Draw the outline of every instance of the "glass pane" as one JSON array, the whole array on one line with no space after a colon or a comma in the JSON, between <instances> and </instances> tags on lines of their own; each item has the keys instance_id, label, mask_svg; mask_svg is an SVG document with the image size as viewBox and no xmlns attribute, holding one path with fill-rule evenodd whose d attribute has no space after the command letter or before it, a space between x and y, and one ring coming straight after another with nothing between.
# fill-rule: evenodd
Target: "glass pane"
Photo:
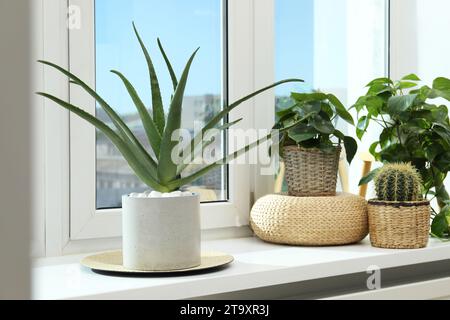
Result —
<instances>
[{"instance_id":1,"label":"glass pane","mask_svg":"<svg viewBox=\"0 0 450 320\"><path fill-rule=\"evenodd\" d=\"M96 88L125 120L147 149L149 147L142 125L132 101L118 78L109 71L112 69L119 70L131 81L150 110L151 106L150 87L145 59L133 32L131 21L135 22L151 54L158 74L166 112L173 92L172 83L164 61L158 49L156 39L160 38L177 74L180 75L189 57L198 46L202 47L192 67L184 101L183 128L193 131L194 127L201 126L214 114L218 112L226 98L223 94L223 73L222 0L192 0L188 1L170 0L95 0L96 36ZM97 133L97 205L98 209L121 207L121 195L132 192L141 192L149 189L138 180L116 149L102 134ZM225 201L227 196L226 167L211 173L190 186L200 193L203 201ZM107 116L98 108L97 116L108 122Z\"/></svg>"},{"instance_id":2,"label":"glass pane","mask_svg":"<svg viewBox=\"0 0 450 320\"><path fill-rule=\"evenodd\" d=\"M305 80L305 84L280 86L276 92L276 108L280 110L293 104L289 97L291 92L308 92L312 90L319 90L336 94L346 106L351 106L359 96L365 93L365 85L375 77L385 76L387 72L387 0L275 0L276 14L276 78L281 79L295 77L300 77ZM346 134L356 136L353 128L348 127L345 123L338 123L338 128ZM360 176L351 174L350 181L353 192L357 192L357 187ZM359 161L355 159L351 172L360 172ZM378 133L372 132L365 137L373 142ZM367 151L367 144L361 143L359 151Z\"/></svg>"}]
</instances>

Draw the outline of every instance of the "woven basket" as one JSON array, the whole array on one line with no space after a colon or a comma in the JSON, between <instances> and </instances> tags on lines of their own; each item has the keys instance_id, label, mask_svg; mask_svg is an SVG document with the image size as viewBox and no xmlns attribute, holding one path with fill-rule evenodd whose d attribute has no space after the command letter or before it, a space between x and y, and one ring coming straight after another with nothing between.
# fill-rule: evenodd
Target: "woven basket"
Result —
<instances>
[{"instance_id":1,"label":"woven basket","mask_svg":"<svg viewBox=\"0 0 450 320\"><path fill-rule=\"evenodd\" d=\"M423 248L427 246L429 240L431 208L429 201L413 202L387 202L375 200L371 200L368 207L369 213L369 223L371 242L374 247L394 249L414 249Z\"/></svg>"},{"instance_id":2,"label":"woven basket","mask_svg":"<svg viewBox=\"0 0 450 320\"><path fill-rule=\"evenodd\" d=\"M337 178L341 149L341 147L336 147L335 152L330 153L326 153L317 149L307 149L295 146L284 147L283 153L283 157L286 167L286 179L288 186L289 195L301 197L330 196L336 196L336 191Z\"/></svg>"},{"instance_id":3,"label":"woven basket","mask_svg":"<svg viewBox=\"0 0 450 320\"><path fill-rule=\"evenodd\" d=\"M334 197L294 197L283 195L272 195L266 196L257 201L251 212L251 225L253 230L258 237L267 242L292 245L315 246L325 246L342 245L356 243L364 239L368 233L367 202L361 197L348 194L339 194Z\"/></svg>"}]
</instances>

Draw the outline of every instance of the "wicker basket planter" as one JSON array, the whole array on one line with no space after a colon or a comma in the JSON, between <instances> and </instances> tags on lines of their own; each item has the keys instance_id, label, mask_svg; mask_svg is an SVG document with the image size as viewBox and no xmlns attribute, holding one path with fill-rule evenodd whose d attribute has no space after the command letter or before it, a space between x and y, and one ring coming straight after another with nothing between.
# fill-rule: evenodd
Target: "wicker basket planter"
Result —
<instances>
[{"instance_id":1,"label":"wicker basket planter","mask_svg":"<svg viewBox=\"0 0 450 320\"><path fill-rule=\"evenodd\" d=\"M264 241L281 244L309 246L330 246L356 243L364 239L368 234L368 225L367 202L361 197L348 194L339 194L333 197L294 197L283 195L271 195L261 198L254 206L251 213L251 226L256 235Z\"/></svg>"},{"instance_id":2,"label":"wicker basket planter","mask_svg":"<svg viewBox=\"0 0 450 320\"><path fill-rule=\"evenodd\" d=\"M429 241L431 208L429 201L413 202L388 202L376 200L371 200L368 207L369 215L369 223L371 243L375 247L393 249L416 249L426 247Z\"/></svg>"},{"instance_id":3,"label":"wicker basket planter","mask_svg":"<svg viewBox=\"0 0 450 320\"><path fill-rule=\"evenodd\" d=\"M336 192L337 176L341 151L341 147L336 147L335 152L329 153L325 153L317 149L307 149L295 146L284 147L284 153L283 157L286 167L286 179L288 186L288 191L290 196L305 197L328 196L335 196Z\"/></svg>"}]
</instances>

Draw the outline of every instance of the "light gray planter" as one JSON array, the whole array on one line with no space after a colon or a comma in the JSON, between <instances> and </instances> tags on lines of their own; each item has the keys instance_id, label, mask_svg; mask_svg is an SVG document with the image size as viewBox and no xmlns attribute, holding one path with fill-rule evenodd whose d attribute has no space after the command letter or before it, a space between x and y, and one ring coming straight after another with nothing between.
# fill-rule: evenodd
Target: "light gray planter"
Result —
<instances>
[{"instance_id":1,"label":"light gray planter","mask_svg":"<svg viewBox=\"0 0 450 320\"><path fill-rule=\"evenodd\" d=\"M199 195L181 197L165 198L132 198L128 196L123 196L123 263L125 268L133 270L146 271L165 271L186 269L199 266L201 262L200 204Z\"/></svg>"}]
</instances>

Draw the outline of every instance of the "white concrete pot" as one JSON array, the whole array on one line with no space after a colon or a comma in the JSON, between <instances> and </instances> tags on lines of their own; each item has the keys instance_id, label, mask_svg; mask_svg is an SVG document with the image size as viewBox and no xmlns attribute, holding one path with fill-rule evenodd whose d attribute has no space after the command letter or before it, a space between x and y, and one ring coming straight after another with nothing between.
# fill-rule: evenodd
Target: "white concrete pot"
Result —
<instances>
[{"instance_id":1,"label":"white concrete pot","mask_svg":"<svg viewBox=\"0 0 450 320\"><path fill-rule=\"evenodd\" d=\"M201 262L200 202L199 195L194 194L190 196L165 198L134 198L127 196L123 196L123 263L125 268L133 270L146 271L166 271L186 269L199 266Z\"/></svg>"}]
</instances>

